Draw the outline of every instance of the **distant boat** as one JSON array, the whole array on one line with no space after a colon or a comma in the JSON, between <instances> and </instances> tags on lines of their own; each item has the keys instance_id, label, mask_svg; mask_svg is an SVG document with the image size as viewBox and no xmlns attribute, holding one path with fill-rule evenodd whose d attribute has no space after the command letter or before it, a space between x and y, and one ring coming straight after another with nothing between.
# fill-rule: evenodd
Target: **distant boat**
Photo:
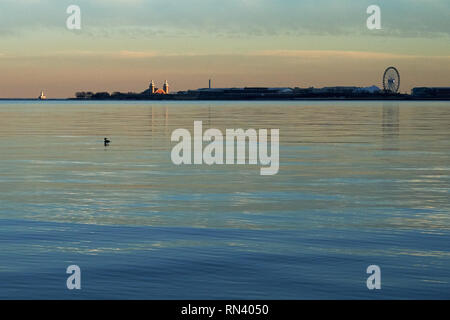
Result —
<instances>
[{"instance_id":1,"label":"distant boat","mask_svg":"<svg viewBox=\"0 0 450 320\"><path fill-rule=\"evenodd\" d=\"M47 98L44 93L44 91L41 91L41 93L39 97L37 98L40 100L46 100Z\"/></svg>"}]
</instances>

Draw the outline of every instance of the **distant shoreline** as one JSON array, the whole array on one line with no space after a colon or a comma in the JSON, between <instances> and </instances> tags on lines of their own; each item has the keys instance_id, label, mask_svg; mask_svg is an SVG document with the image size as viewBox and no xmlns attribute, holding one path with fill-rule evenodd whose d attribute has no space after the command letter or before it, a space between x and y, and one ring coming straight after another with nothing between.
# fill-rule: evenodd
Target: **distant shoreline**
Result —
<instances>
[{"instance_id":1,"label":"distant shoreline","mask_svg":"<svg viewBox=\"0 0 450 320\"><path fill-rule=\"evenodd\" d=\"M124 102L129 101L450 101L450 98L437 98L393 97L379 98L381 97L367 98L356 97L354 98L339 98L333 97L335 98L251 98L247 99L243 98L217 99L209 98L183 99L177 98L179 99L88 99L66 98L50 98L43 100L32 98L0 98L0 101L32 101L45 103L47 101L69 101L88 102L111 101L120 101Z\"/></svg>"}]
</instances>

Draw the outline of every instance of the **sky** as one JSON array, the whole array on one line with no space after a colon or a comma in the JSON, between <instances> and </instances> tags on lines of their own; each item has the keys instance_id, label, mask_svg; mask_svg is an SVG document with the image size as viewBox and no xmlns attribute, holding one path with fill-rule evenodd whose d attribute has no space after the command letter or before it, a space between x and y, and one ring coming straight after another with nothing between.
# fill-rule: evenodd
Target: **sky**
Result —
<instances>
[{"instance_id":1,"label":"sky","mask_svg":"<svg viewBox=\"0 0 450 320\"><path fill-rule=\"evenodd\" d=\"M166 79L174 91L208 87L208 80L212 78L214 87L265 86L314 87L341 85L362 86L381 85L383 71L391 65L396 66L401 75L401 92L408 92L415 86L450 86L450 0L229 0L225 1L207 0L0 0L0 98L35 97L43 90L49 98L73 97L76 91L140 92L146 89L152 79L160 88ZM66 26L67 15L66 10L69 5L78 5L81 10L81 30L69 30ZM366 23L368 6L376 4L381 8L381 30L368 30Z\"/></svg>"}]
</instances>

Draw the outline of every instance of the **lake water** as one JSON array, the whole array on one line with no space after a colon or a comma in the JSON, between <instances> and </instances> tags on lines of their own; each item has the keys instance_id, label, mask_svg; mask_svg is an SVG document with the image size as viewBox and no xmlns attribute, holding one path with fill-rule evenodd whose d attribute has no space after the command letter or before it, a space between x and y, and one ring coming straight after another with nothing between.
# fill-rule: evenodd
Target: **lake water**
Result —
<instances>
[{"instance_id":1,"label":"lake water","mask_svg":"<svg viewBox=\"0 0 450 320\"><path fill-rule=\"evenodd\" d=\"M389 299L450 299L450 102L356 102L333 101L311 102L37 102L3 101L0 105L0 298L83 299ZM260 176L259 165L174 166L170 159L172 131L178 128L193 130L194 120L202 120L204 128L280 129L280 172L273 176ZM80 266L82 273L82 291L66 289L66 267L74 264ZM382 290L369 291L366 286L368 265L380 265ZM104 136L113 140L109 147L102 146Z\"/></svg>"}]
</instances>

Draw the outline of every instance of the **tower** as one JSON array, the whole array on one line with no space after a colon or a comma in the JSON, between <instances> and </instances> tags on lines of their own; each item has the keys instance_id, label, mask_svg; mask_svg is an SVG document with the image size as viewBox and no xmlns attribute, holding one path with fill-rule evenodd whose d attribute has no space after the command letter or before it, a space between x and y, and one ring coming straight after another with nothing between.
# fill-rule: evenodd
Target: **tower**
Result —
<instances>
[{"instance_id":1,"label":"tower","mask_svg":"<svg viewBox=\"0 0 450 320\"><path fill-rule=\"evenodd\" d=\"M163 91L167 94L169 94L169 85L167 80L166 79L163 87Z\"/></svg>"},{"instance_id":2,"label":"tower","mask_svg":"<svg viewBox=\"0 0 450 320\"><path fill-rule=\"evenodd\" d=\"M212 79L209 79L209 89L213 88L212 87Z\"/></svg>"},{"instance_id":3,"label":"tower","mask_svg":"<svg viewBox=\"0 0 450 320\"><path fill-rule=\"evenodd\" d=\"M155 85L153 80L152 79L149 87L149 90L150 94L154 94L155 92Z\"/></svg>"}]
</instances>

